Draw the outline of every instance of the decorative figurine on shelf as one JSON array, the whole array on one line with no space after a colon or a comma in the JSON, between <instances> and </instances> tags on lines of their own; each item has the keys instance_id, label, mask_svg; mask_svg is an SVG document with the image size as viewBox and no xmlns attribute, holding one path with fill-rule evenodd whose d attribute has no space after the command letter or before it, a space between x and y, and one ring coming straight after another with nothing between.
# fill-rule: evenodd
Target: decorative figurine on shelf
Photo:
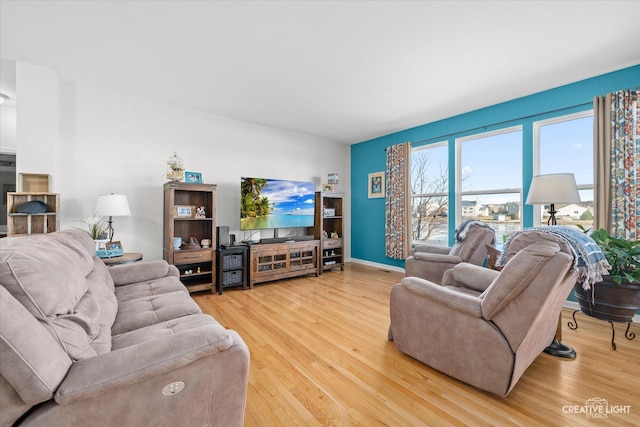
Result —
<instances>
[{"instance_id":1,"label":"decorative figurine on shelf","mask_svg":"<svg viewBox=\"0 0 640 427\"><path fill-rule=\"evenodd\" d=\"M196 209L195 219L196 218L206 218L206 213L205 206L198 206Z\"/></svg>"},{"instance_id":2,"label":"decorative figurine on shelf","mask_svg":"<svg viewBox=\"0 0 640 427\"><path fill-rule=\"evenodd\" d=\"M201 243L202 248L209 248L211 245L211 240L209 239L203 239L202 238Z\"/></svg>"},{"instance_id":3,"label":"decorative figurine on shelf","mask_svg":"<svg viewBox=\"0 0 640 427\"><path fill-rule=\"evenodd\" d=\"M325 239L329 238L328 237L328 234L326 230L323 230L322 234L322 238Z\"/></svg>"},{"instance_id":4,"label":"decorative figurine on shelf","mask_svg":"<svg viewBox=\"0 0 640 427\"><path fill-rule=\"evenodd\" d=\"M166 176L168 180L175 181L184 181L184 171L183 160L179 157L178 157L176 152L174 152L174 155L167 160L167 167Z\"/></svg>"},{"instance_id":5,"label":"decorative figurine on shelf","mask_svg":"<svg viewBox=\"0 0 640 427\"><path fill-rule=\"evenodd\" d=\"M331 238L332 238L336 239L340 237L339 236L338 233L334 231L334 232L331 233Z\"/></svg>"}]
</instances>

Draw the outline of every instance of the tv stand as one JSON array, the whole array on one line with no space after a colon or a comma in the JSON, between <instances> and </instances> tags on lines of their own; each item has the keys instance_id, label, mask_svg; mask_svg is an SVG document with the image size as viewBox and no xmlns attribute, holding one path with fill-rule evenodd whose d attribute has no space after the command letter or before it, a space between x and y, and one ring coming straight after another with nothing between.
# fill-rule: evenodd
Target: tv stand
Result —
<instances>
[{"instance_id":1,"label":"tv stand","mask_svg":"<svg viewBox=\"0 0 640 427\"><path fill-rule=\"evenodd\" d=\"M311 274L318 276L319 272L318 256L319 252L319 240L305 240L297 242L265 243L250 246L250 288L253 288L256 283L277 280Z\"/></svg>"}]
</instances>

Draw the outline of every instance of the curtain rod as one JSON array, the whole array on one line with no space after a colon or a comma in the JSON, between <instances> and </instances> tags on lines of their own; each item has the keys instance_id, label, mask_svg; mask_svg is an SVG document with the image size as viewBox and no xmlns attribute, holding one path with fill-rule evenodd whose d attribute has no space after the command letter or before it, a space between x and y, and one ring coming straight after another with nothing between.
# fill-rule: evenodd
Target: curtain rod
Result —
<instances>
[{"instance_id":1,"label":"curtain rod","mask_svg":"<svg viewBox=\"0 0 640 427\"><path fill-rule=\"evenodd\" d=\"M561 108L540 113L528 115L494 123L467 129L435 137L433 137L422 140L411 142L412 144L416 144L428 142L442 139L457 135L461 133L469 132L479 130L485 130L489 127L510 123L516 121L532 118L543 115L548 114L564 111L570 109L591 105L593 105L592 101L587 103L578 104ZM383 150L386 151L387 147Z\"/></svg>"}]
</instances>

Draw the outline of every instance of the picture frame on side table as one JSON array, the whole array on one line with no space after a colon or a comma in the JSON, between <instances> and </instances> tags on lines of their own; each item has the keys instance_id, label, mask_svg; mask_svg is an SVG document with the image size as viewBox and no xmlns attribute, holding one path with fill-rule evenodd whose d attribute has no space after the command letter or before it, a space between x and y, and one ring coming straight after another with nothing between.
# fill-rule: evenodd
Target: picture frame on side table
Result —
<instances>
[{"instance_id":1,"label":"picture frame on side table","mask_svg":"<svg viewBox=\"0 0 640 427\"><path fill-rule=\"evenodd\" d=\"M110 242L106 242L105 245L105 249L111 251L117 251L115 250L123 251L122 246L120 241L114 241Z\"/></svg>"},{"instance_id":2,"label":"picture frame on side table","mask_svg":"<svg viewBox=\"0 0 640 427\"><path fill-rule=\"evenodd\" d=\"M201 184L202 182L202 174L198 172L193 172L185 171L185 183L196 183Z\"/></svg>"},{"instance_id":3,"label":"picture frame on side table","mask_svg":"<svg viewBox=\"0 0 640 427\"><path fill-rule=\"evenodd\" d=\"M174 217L179 218L194 218L196 213L196 207L194 206L180 205L175 205L174 208Z\"/></svg>"},{"instance_id":4,"label":"picture frame on side table","mask_svg":"<svg viewBox=\"0 0 640 427\"><path fill-rule=\"evenodd\" d=\"M385 198L385 171L380 172L376 172L368 174L368 198Z\"/></svg>"},{"instance_id":5,"label":"picture frame on side table","mask_svg":"<svg viewBox=\"0 0 640 427\"><path fill-rule=\"evenodd\" d=\"M333 184L330 184L326 183L322 185L322 191L325 192L333 192L334 188Z\"/></svg>"}]
</instances>

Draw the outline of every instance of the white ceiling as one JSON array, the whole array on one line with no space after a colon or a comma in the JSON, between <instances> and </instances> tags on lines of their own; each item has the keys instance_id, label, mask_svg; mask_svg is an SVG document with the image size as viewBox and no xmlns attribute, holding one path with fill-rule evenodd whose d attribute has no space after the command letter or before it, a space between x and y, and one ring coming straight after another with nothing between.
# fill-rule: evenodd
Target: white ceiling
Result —
<instances>
[{"instance_id":1,"label":"white ceiling","mask_svg":"<svg viewBox=\"0 0 640 427\"><path fill-rule=\"evenodd\" d=\"M640 63L640 1L216 1L0 1L0 58L55 68L62 79L108 90L348 143L354 143L566 84Z\"/></svg>"}]
</instances>

